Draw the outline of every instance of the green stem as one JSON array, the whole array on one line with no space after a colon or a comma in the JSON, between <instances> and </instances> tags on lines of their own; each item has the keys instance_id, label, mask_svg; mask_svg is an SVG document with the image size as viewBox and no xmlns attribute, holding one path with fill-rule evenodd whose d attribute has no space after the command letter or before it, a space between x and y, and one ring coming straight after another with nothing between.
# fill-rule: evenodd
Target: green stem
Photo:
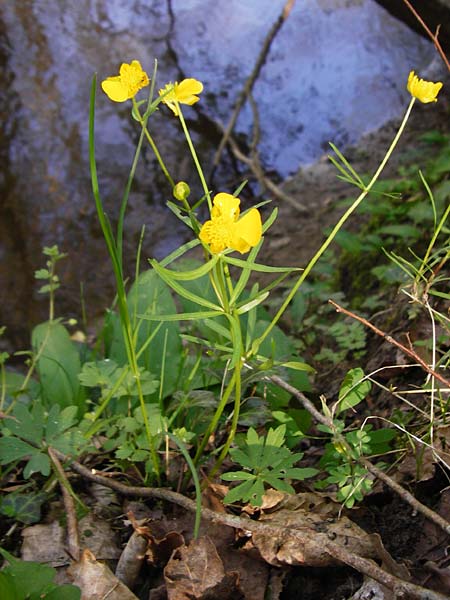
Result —
<instances>
[{"instance_id":1,"label":"green stem","mask_svg":"<svg viewBox=\"0 0 450 600\"><path fill-rule=\"evenodd\" d=\"M183 116L179 103L175 99L175 103L177 108L180 121L195 165L208 203L209 210L211 211L212 205L210 194L203 172L190 135Z\"/></svg>"},{"instance_id":2,"label":"green stem","mask_svg":"<svg viewBox=\"0 0 450 600\"><path fill-rule=\"evenodd\" d=\"M184 443L176 436L172 433L166 432L166 434L179 448L189 467L193 479L196 492L196 511L193 535L194 539L198 539L201 517L201 502L202 496L200 483L195 466Z\"/></svg>"},{"instance_id":3,"label":"green stem","mask_svg":"<svg viewBox=\"0 0 450 600\"><path fill-rule=\"evenodd\" d=\"M242 362L240 361L236 364L234 373L235 377L235 395L234 408L230 431L228 438L209 475L210 478L217 472L228 453L230 447L234 440L238 424L241 402L241 374Z\"/></svg>"},{"instance_id":4,"label":"green stem","mask_svg":"<svg viewBox=\"0 0 450 600\"><path fill-rule=\"evenodd\" d=\"M449 215L450 211L450 204L445 211L435 231L428 247L424 258L415 279L416 287L424 272L427 267L427 263L437 238L441 231ZM448 256L448 252L445 258L446 260Z\"/></svg>"},{"instance_id":5,"label":"green stem","mask_svg":"<svg viewBox=\"0 0 450 600\"><path fill-rule=\"evenodd\" d=\"M201 443L198 449L194 458L194 464L196 465L201 457L211 435L216 429L218 423L230 396L234 388L235 384L236 370L235 370L223 394L219 404L217 408L213 418L210 423L207 430L204 435Z\"/></svg>"},{"instance_id":6,"label":"green stem","mask_svg":"<svg viewBox=\"0 0 450 600\"><path fill-rule=\"evenodd\" d=\"M353 203L339 220L325 241L310 261L272 320L262 335L254 341L249 355L256 354L261 344L271 331L283 314L300 287L315 265L334 239L340 229L368 194L379 177L393 152L403 132L415 101L414 96L411 100L401 124L388 150L378 168L369 183Z\"/></svg>"},{"instance_id":7,"label":"green stem","mask_svg":"<svg viewBox=\"0 0 450 600\"><path fill-rule=\"evenodd\" d=\"M159 484L160 480L159 460L154 445L154 441L150 429L142 389L136 351L128 306L122 269L122 232L125 210L143 137L142 131L139 145L134 157L132 169L129 176L120 211L118 227L117 240L114 239L111 227L104 210L99 188L95 155L95 117L96 75L92 81L90 102L89 121L89 153L91 180L93 193L98 216L101 227L112 263L116 282L119 313L121 326L128 363L135 379L144 426L155 473Z\"/></svg>"},{"instance_id":8,"label":"green stem","mask_svg":"<svg viewBox=\"0 0 450 600\"><path fill-rule=\"evenodd\" d=\"M149 132L147 127L144 125L142 119L141 124L146 137L157 159L161 169L162 170L172 189L175 185L175 183L168 171L168 170L152 137Z\"/></svg>"}]
</instances>

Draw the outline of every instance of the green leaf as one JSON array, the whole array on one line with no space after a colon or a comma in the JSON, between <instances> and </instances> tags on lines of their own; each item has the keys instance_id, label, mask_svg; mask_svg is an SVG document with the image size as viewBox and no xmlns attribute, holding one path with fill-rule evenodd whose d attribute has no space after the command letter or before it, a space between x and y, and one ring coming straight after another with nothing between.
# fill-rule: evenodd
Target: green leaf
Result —
<instances>
[{"instance_id":1,"label":"green leaf","mask_svg":"<svg viewBox=\"0 0 450 600\"><path fill-rule=\"evenodd\" d=\"M74 425L78 421L77 417L78 409L76 406L69 406L61 411L59 405L53 405L50 410L47 419L46 430L46 434L45 436L47 441L51 446L51 440L64 432Z\"/></svg>"},{"instance_id":2,"label":"green leaf","mask_svg":"<svg viewBox=\"0 0 450 600\"><path fill-rule=\"evenodd\" d=\"M271 446L280 447L284 444L286 429L286 424L281 424L275 429L270 428L268 433L266 437L266 443L265 441L266 446Z\"/></svg>"},{"instance_id":3,"label":"green leaf","mask_svg":"<svg viewBox=\"0 0 450 600\"><path fill-rule=\"evenodd\" d=\"M317 372L316 371L316 369L306 363L297 361L288 361L282 363L282 366L298 371L303 371L313 373Z\"/></svg>"},{"instance_id":4,"label":"green leaf","mask_svg":"<svg viewBox=\"0 0 450 600\"><path fill-rule=\"evenodd\" d=\"M229 481L245 481L226 493L224 501L228 503L240 500L259 506L262 502L262 495L264 494L265 484L288 493L293 493L294 489L286 479L302 479L315 475L318 471L309 468L305 469L292 467L303 457L302 453L292 453L284 444L286 425L282 424L275 429L270 429L265 438L259 436L253 428L249 428L245 442L240 448L234 448L230 449L230 455L234 461L249 471L233 471L222 474L222 479Z\"/></svg>"},{"instance_id":5,"label":"green leaf","mask_svg":"<svg viewBox=\"0 0 450 600\"><path fill-rule=\"evenodd\" d=\"M164 278L170 286L169 281L190 281L195 280L208 274L212 270L219 260L219 255L216 255L207 262L192 270L183 270L177 271L164 268L155 260L151 260L149 261L151 265L158 273L161 277L164 276Z\"/></svg>"},{"instance_id":6,"label":"green leaf","mask_svg":"<svg viewBox=\"0 0 450 600\"><path fill-rule=\"evenodd\" d=\"M39 450L19 438L13 437L2 437L0 440L0 464L5 465L32 455L39 452Z\"/></svg>"},{"instance_id":7,"label":"green leaf","mask_svg":"<svg viewBox=\"0 0 450 600\"><path fill-rule=\"evenodd\" d=\"M42 391L42 396L46 405L51 406L57 404L62 407L76 404L82 412L84 404L84 397L78 379L78 374L80 370L80 359L76 348L64 326L55 320L37 325L34 329L32 335L32 346L37 358L37 370L39 374Z\"/></svg>"},{"instance_id":8,"label":"green leaf","mask_svg":"<svg viewBox=\"0 0 450 600\"><path fill-rule=\"evenodd\" d=\"M405 224L394 224L390 225L386 225L380 228L378 231L379 234L384 234L397 236L403 238L409 238L416 239L422 236L423 234L422 230L418 228L411 225Z\"/></svg>"},{"instance_id":9,"label":"green leaf","mask_svg":"<svg viewBox=\"0 0 450 600\"><path fill-rule=\"evenodd\" d=\"M156 261L151 261L149 262L164 282L168 285L178 294L182 297L193 302L197 305L205 307L219 312L222 308L216 304L204 299L202 296L194 294L185 287L181 286L177 281L170 278L166 273L167 270L162 268Z\"/></svg>"},{"instance_id":10,"label":"green leaf","mask_svg":"<svg viewBox=\"0 0 450 600\"><path fill-rule=\"evenodd\" d=\"M340 414L342 412L359 404L367 395L371 389L371 382L364 378L364 371L360 368L356 368L348 371L342 383L339 393L339 401L336 414Z\"/></svg>"},{"instance_id":11,"label":"green leaf","mask_svg":"<svg viewBox=\"0 0 450 600\"><path fill-rule=\"evenodd\" d=\"M53 582L57 572L54 568L35 562L22 561L16 558L1 548L0 553L10 564L0 572L0 589L3 593L0 598L7 600L38 600L42 599L49 600L80 600L81 596L81 590L75 586L69 584L60 586Z\"/></svg>"},{"instance_id":12,"label":"green leaf","mask_svg":"<svg viewBox=\"0 0 450 600\"><path fill-rule=\"evenodd\" d=\"M112 377L113 373L119 368L117 364L114 360L106 359L101 361L89 362L84 363L81 372L78 376L78 378L81 384L87 387L104 387L110 389L113 385L114 380Z\"/></svg>"},{"instance_id":13,"label":"green leaf","mask_svg":"<svg viewBox=\"0 0 450 600\"><path fill-rule=\"evenodd\" d=\"M221 477L223 480L230 481L251 480L255 479L255 475L252 474L244 471L233 471L231 472L223 473Z\"/></svg>"},{"instance_id":14,"label":"green leaf","mask_svg":"<svg viewBox=\"0 0 450 600\"><path fill-rule=\"evenodd\" d=\"M15 404L11 417L7 417L4 422L9 431L14 434L35 444L40 444L44 435L45 417L44 408L40 402L36 402L32 408L28 409L26 405L19 403Z\"/></svg>"},{"instance_id":15,"label":"green leaf","mask_svg":"<svg viewBox=\"0 0 450 600\"><path fill-rule=\"evenodd\" d=\"M140 315L145 319L158 315L177 314L177 309L170 288L163 282L153 270L148 270L140 275L137 281L133 285L128 295L128 302L131 318L136 328L136 346L138 350L138 363L146 372L153 375L154 384L162 382L161 397L165 398L174 392L178 379L182 353L182 344L180 332L180 326L178 322L155 323L149 320L141 320ZM110 350L110 357L122 365L127 363L127 356L124 350L122 333L119 328L115 333L115 338ZM155 399L160 393L160 383L151 391L145 392ZM151 386L149 376L145 374L147 384Z\"/></svg>"},{"instance_id":16,"label":"green leaf","mask_svg":"<svg viewBox=\"0 0 450 600\"><path fill-rule=\"evenodd\" d=\"M48 455L42 452L35 452L31 457L24 469L24 477L27 479L35 473L41 473L45 478L49 475L51 470L50 461Z\"/></svg>"},{"instance_id":17,"label":"green leaf","mask_svg":"<svg viewBox=\"0 0 450 600\"><path fill-rule=\"evenodd\" d=\"M19 492L13 492L8 494L1 500L0 507L0 512L4 515L15 519L25 524L30 524L39 522L41 518L41 506L47 499L47 494L41 491L39 492L29 492L25 493Z\"/></svg>"},{"instance_id":18,"label":"green leaf","mask_svg":"<svg viewBox=\"0 0 450 600\"><path fill-rule=\"evenodd\" d=\"M267 291L258 294L254 299L248 300L237 308L237 314L241 315L248 312L259 305L269 296L269 292Z\"/></svg>"},{"instance_id":19,"label":"green leaf","mask_svg":"<svg viewBox=\"0 0 450 600\"><path fill-rule=\"evenodd\" d=\"M34 276L37 279L47 279L50 277L50 273L48 269L46 269L42 268L35 271Z\"/></svg>"}]
</instances>

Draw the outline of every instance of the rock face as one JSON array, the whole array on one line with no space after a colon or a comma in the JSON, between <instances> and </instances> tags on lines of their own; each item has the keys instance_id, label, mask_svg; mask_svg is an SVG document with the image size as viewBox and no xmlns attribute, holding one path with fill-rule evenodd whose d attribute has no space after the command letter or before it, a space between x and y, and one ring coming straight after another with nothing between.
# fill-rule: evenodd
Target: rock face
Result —
<instances>
[{"instance_id":1,"label":"rock face","mask_svg":"<svg viewBox=\"0 0 450 600\"><path fill-rule=\"evenodd\" d=\"M120 64L138 58L149 71L156 56L159 66L157 85L191 76L202 80L206 89L199 104L185 112L206 175L221 135L217 123L227 123L236 99L253 68L268 31L277 18L282 3L271 0L228 0L226 11L214 0L132 0L123 3L106 0L29 0L0 2L0 69L3 84L0 97L0 326L5 325L13 347L27 347L30 328L48 316L48 299L38 294L33 272L45 266L42 247L57 244L69 257L57 265L62 285L56 295L56 315L80 318L82 294L90 323L114 298L112 273L95 212L89 175L87 128L91 77L97 71L99 80L114 73ZM309 0L297 3L274 43L253 91L259 114L259 150L265 169L281 179L327 152L330 139L342 148L401 113L408 97L404 84L410 68L424 69L435 54L432 46L386 12L373 0ZM186 240L185 230L164 204L172 196L151 152L146 148L138 165L125 223L124 258L126 275L132 275L142 224L146 225L141 268L147 268L146 257L162 258ZM139 132L129 114L129 106L112 104L99 90L96 106L96 152L101 190L106 212L114 225ZM163 108L156 114L152 132L174 180L186 180L198 198L198 178L176 119ZM229 159L211 184L214 191L231 191L250 175L240 164L235 171ZM253 114L248 104L241 114L236 127L243 149L253 136ZM254 202L259 186L250 180L247 195ZM319 211L321 199L310 210Z\"/></svg>"},{"instance_id":2,"label":"rock face","mask_svg":"<svg viewBox=\"0 0 450 600\"><path fill-rule=\"evenodd\" d=\"M450 49L450 0L428 0L425 2L422 0L409 0L411 4L418 13L423 19L431 31L434 33L440 24L439 41L443 49L447 53ZM393 15L404 22L415 31L422 35L426 35L423 27L406 5L403 0L375 0Z\"/></svg>"}]
</instances>

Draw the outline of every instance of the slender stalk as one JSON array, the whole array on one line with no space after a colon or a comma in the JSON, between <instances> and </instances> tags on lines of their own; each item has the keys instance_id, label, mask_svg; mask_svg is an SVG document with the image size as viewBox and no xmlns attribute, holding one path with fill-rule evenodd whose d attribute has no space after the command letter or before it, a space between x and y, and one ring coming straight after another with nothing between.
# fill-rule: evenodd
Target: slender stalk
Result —
<instances>
[{"instance_id":1,"label":"slender stalk","mask_svg":"<svg viewBox=\"0 0 450 600\"><path fill-rule=\"evenodd\" d=\"M194 458L194 464L196 465L201 457L211 435L216 429L218 423L230 396L235 386L236 371L234 371L232 376L223 394L219 404L217 408L213 418L210 423L204 435L201 443L198 449Z\"/></svg>"},{"instance_id":2,"label":"slender stalk","mask_svg":"<svg viewBox=\"0 0 450 600\"><path fill-rule=\"evenodd\" d=\"M234 389L235 393L235 397L233 414L229 436L216 461L209 475L211 477L217 472L228 453L230 447L234 440L237 428L240 413L241 399L241 375L242 363L240 360L234 369L235 383Z\"/></svg>"},{"instance_id":3,"label":"slender stalk","mask_svg":"<svg viewBox=\"0 0 450 600\"><path fill-rule=\"evenodd\" d=\"M168 432L165 434L178 446L186 461L190 470L194 484L196 493L196 502L195 519L193 535L194 539L198 539L201 519L202 503L202 496L199 478L193 461L184 443L175 435Z\"/></svg>"},{"instance_id":4,"label":"slender stalk","mask_svg":"<svg viewBox=\"0 0 450 600\"><path fill-rule=\"evenodd\" d=\"M196 152L190 135L183 116L179 103L175 99L175 103L177 108L180 121L195 165L208 203L209 209L211 212L212 205L210 193Z\"/></svg>"},{"instance_id":5,"label":"slender stalk","mask_svg":"<svg viewBox=\"0 0 450 600\"><path fill-rule=\"evenodd\" d=\"M169 183L172 189L175 185L175 183L169 172L153 139L149 132L144 120L141 117L140 122L143 129L142 130L149 143L162 171ZM137 107L136 108L136 112L140 117Z\"/></svg>"},{"instance_id":6,"label":"slender stalk","mask_svg":"<svg viewBox=\"0 0 450 600\"><path fill-rule=\"evenodd\" d=\"M96 75L92 80L89 119L89 153L91 180L95 203L99 220L113 267L116 283L119 313L121 326L128 363L136 381L137 392L149 449L151 455L153 466L158 482L160 481L160 475L159 462L150 428L143 395L132 327L123 277L122 258L122 232L124 216L128 197L134 173L137 163L138 154L136 151L132 169L130 173L121 206L117 236L117 242L114 238L110 224L104 211L99 189L95 153L95 129L94 125L96 88Z\"/></svg>"},{"instance_id":7,"label":"slender stalk","mask_svg":"<svg viewBox=\"0 0 450 600\"><path fill-rule=\"evenodd\" d=\"M302 273L283 303L262 335L253 343L250 355L256 354L261 344L284 313L292 299L315 265L330 245L338 232L346 222L350 216L367 196L378 179L392 154L403 132L415 101L414 96L411 100L401 124L390 146L383 159L369 183L353 203L339 220L325 241L310 261Z\"/></svg>"}]
</instances>

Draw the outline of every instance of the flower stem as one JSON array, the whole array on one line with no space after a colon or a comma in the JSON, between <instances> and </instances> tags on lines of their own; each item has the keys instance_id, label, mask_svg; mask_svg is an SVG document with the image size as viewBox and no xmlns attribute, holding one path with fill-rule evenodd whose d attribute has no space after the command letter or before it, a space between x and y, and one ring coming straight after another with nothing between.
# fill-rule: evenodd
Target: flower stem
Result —
<instances>
[{"instance_id":1,"label":"flower stem","mask_svg":"<svg viewBox=\"0 0 450 600\"><path fill-rule=\"evenodd\" d=\"M240 413L241 397L241 375L242 361L236 364L234 373L235 377L235 382L234 391L235 395L233 415L231 425L229 436L216 461L209 475L211 477L217 472L226 456L231 445L233 443L237 428Z\"/></svg>"},{"instance_id":2,"label":"flower stem","mask_svg":"<svg viewBox=\"0 0 450 600\"><path fill-rule=\"evenodd\" d=\"M197 155L190 135L183 116L179 103L175 99L175 102L178 112L179 119L189 147L191 154L199 176L205 195L207 199L209 209L211 212L212 205L210 193Z\"/></svg>"},{"instance_id":3,"label":"flower stem","mask_svg":"<svg viewBox=\"0 0 450 600\"><path fill-rule=\"evenodd\" d=\"M266 329L261 336L254 341L249 356L256 354L261 344L284 313L289 304L308 275L334 239L337 233L355 210L368 194L378 179L392 154L403 132L415 101L414 96L411 100L401 124L390 146L375 173L370 181L353 203L339 220L323 244L309 262L283 303Z\"/></svg>"},{"instance_id":4,"label":"flower stem","mask_svg":"<svg viewBox=\"0 0 450 600\"><path fill-rule=\"evenodd\" d=\"M193 460L196 466L202 455L211 435L216 429L218 423L230 396L235 386L236 367L230 380L225 390L222 395L222 397L214 415L214 416L209 425L207 430L204 435L201 443L199 447Z\"/></svg>"},{"instance_id":5,"label":"flower stem","mask_svg":"<svg viewBox=\"0 0 450 600\"><path fill-rule=\"evenodd\" d=\"M139 121L146 137L161 168L172 189L175 185L174 181L168 171L165 164L155 143L153 139L148 130L145 120L141 116L139 112L136 100L133 97L133 103L136 115L140 116L139 117Z\"/></svg>"}]
</instances>

